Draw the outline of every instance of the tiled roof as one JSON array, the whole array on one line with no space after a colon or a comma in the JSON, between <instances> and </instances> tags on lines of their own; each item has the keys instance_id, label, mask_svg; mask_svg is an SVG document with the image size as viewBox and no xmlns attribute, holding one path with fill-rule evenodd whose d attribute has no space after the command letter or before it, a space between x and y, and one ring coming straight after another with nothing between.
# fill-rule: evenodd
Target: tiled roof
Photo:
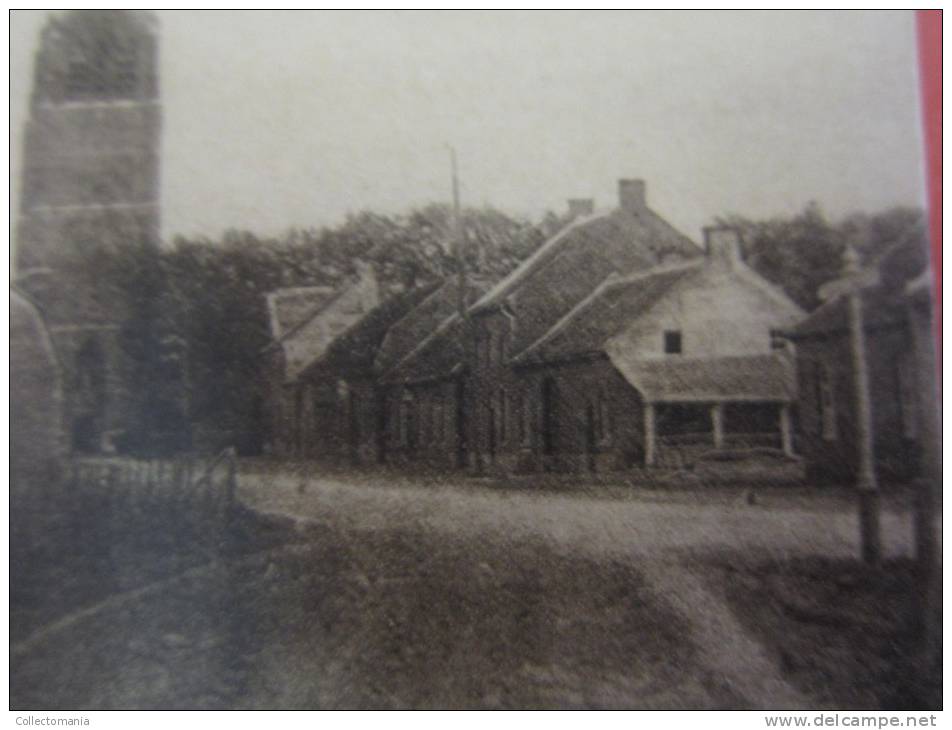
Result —
<instances>
[{"instance_id":1,"label":"tiled roof","mask_svg":"<svg viewBox=\"0 0 952 730\"><path fill-rule=\"evenodd\" d=\"M601 351L607 341L621 332L648 309L677 282L701 268L699 260L674 266L660 267L652 271L623 278L609 277L592 295L585 299L538 341L525 350L518 358L518 362L535 362L560 359L574 355Z\"/></svg>"},{"instance_id":2,"label":"tiled roof","mask_svg":"<svg viewBox=\"0 0 952 730\"><path fill-rule=\"evenodd\" d=\"M267 301L272 340L280 340L289 332L304 322L333 296L335 288L326 286L315 286L280 289L268 294Z\"/></svg>"},{"instance_id":3,"label":"tiled roof","mask_svg":"<svg viewBox=\"0 0 952 730\"><path fill-rule=\"evenodd\" d=\"M437 332L458 309L458 279L454 277L449 279L392 327L382 342L376 361L377 370L382 374L390 371ZM486 291L487 283L467 278L465 304L470 305Z\"/></svg>"},{"instance_id":4,"label":"tiled roof","mask_svg":"<svg viewBox=\"0 0 952 730\"><path fill-rule=\"evenodd\" d=\"M372 371L382 344L392 327L434 292L440 284L432 284L427 286L415 288L391 297L376 307L333 341L322 356L305 370L300 377L304 377L320 368L346 369L349 374Z\"/></svg>"},{"instance_id":5,"label":"tiled roof","mask_svg":"<svg viewBox=\"0 0 952 730\"><path fill-rule=\"evenodd\" d=\"M420 344L416 352L395 367L385 378L390 381L410 382L445 377L454 373L463 366L466 358L466 343L468 339L465 324L456 313L442 322L438 330Z\"/></svg>"},{"instance_id":6,"label":"tiled roof","mask_svg":"<svg viewBox=\"0 0 952 730\"><path fill-rule=\"evenodd\" d=\"M608 352L611 361L628 382L638 390L647 402L687 402L756 401L785 402L794 399L796 391L793 364L784 355L770 354L700 359L682 359L676 356L649 360L629 356L610 346Z\"/></svg>"},{"instance_id":7,"label":"tiled roof","mask_svg":"<svg viewBox=\"0 0 952 730\"><path fill-rule=\"evenodd\" d=\"M653 212L646 208L636 213L624 209L580 219L554 237L486 294L473 308L474 314L505 304L519 322L511 343L512 352L517 353L532 345L576 305L587 297L613 272L623 276L646 270L666 261L678 260L701 255L700 249Z\"/></svg>"}]
</instances>

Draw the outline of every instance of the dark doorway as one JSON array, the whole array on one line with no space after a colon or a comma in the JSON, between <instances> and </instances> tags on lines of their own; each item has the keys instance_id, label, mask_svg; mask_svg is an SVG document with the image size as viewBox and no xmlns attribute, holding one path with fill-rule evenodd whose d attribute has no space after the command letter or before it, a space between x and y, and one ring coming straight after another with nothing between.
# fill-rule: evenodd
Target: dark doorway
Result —
<instances>
[{"instance_id":1,"label":"dark doorway","mask_svg":"<svg viewBox=\"0 0 952 730\"><path fill-rule=\"evenodd\" d=\"M495 462L496 448L496 410L491 403L487 407L486 413L487 417L486 423L487 431L487 453L490 465Z\"/></svg>"},{"instance_id":2,"label":"dark doorway","mask_svg":"<svg viewBox=\"0 0 952 730\"><path fill-rule=\"evenodd\" d=\"M591 403L586 407L585 432L586 460L586 468L592 472L596 471L596 455L597 451L596 442L596 417L595 408Z\"/></svg>"},{"instance_id":3,"label":"dark doorway","mask_svg":"<svg viewBox=\"0 0 952 730\"><path fill-rule=\"evenodd\" d=\"M415 452L417 444L417 430L416 405L414 396L408 391L403 395L402 408L402 426L405 446L407 451L411 453Z\"/></svg>"},{"instance_id":4,"label":"dark doorway","mask_svg":"<svg viewBox=\"0 0 952 730\"><path fill-rule=\"evenodd\" d=\"M546 378L542 384L542 431L543 453L548 456L552 455L556 452L558 436L557 430L558 412L558 397L557 386L553 378Z\"/></svg>"},{"instance_id":5,"label":"dark doorway","mask_svg":"<svg viewBox=\"0 0 952 730\"><path fill-rule=\"evenodd\" d=\"M465 468L467 456L467 448L465 422L465 382L461 377L456 383L456 460L458 468Z\"/></svg>"},{"instance_id":6,"label":"dark doorway","mask_svg":"<svg viewBox=\"0 0 952 730\"><path fill-rule=\"evenodd\" d=\"M385 463L387 459L388 427L388 414L387 410L388 406L387 391L382 388L378 388L375 396L376 408L376 441L377 459L378 463Z\"/></svg>"}]
</instances>

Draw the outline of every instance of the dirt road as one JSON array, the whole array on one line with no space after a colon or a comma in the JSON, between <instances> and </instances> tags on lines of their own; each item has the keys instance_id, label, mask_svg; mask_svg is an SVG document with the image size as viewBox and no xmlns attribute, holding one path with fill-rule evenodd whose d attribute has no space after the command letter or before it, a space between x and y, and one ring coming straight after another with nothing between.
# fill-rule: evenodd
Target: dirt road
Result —
<instances>
[{"instance_id":1,"label":"dirt road","mask_svg":"<svg viewBox=\"0 0 952 730\"><path fill-rule=\"evenodd\" d=\"M748 505L741 497L730 504L666 502L662 498L600 499L582 495L480 489L471 482L454 486L451 480L436 486L418 486L409 481L397 484L391 482L363 483L356 479L284 474L243 473L238 495L243 502L259 510L303 520L332 521L360 530L399 525L504 540L534 536L573 554L583 553L592 557L634 558L649 555L667 559L686 551L726 551L768 556L819 554L832 557L859 555L856 510ZM908 555L912 544L912 519L907 513L886 512L883 517L883 538L886 557Z\"/></svg>"},{"instance_id":2,"label":"dirt road","mask_svg":"<svg viewBox=\"0 0 952 730\"><path fill-rule=\"evenodd\" d=\"M856 554L856 523L851 511L751 505L741 498L674 503L656 495L612 498L490 489L471 482L452 484L378 478L360 479L243 472L238 497L258 512L276 515L296 527L291 544L196 570L153 589L109 598L57 623L14 652L10 700L16 708L279 708L290 709L371 708L814 708L818 704L785 681L774 657L744 630L705 572L706 557L729 554L738 560L819 553L834 556ZM884 543L891 556L908 552L911 534L905 515L884 515Z\"/></svg>"}]
</instances>

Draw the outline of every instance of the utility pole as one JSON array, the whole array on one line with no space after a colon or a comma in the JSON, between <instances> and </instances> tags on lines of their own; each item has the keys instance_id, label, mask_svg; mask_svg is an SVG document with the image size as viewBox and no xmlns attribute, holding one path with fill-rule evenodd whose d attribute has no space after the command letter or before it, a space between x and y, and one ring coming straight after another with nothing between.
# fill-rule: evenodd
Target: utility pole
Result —
<instances>
[{"instance_id":1,"label":"utility pole","mask_svg":"<svg viewBox=\"0 0 952 730\"><path fill-rule=\"evenodd\" d=\"M848 313L848 323L856 409L857 481L862 559L868 564L877 565L882 557L879 493L875 469L874 436L872 406L870 392L862 293L863 289L878 283L878 272L863 271L860 265L859 254L853 246L847 246L843 256L844 265L842 278L821 287L820 296L824 300L845 294Z\"/></svg>"},{"instance_id":2,"label":"utility pole","mask_svg":"<svg viewBox=\"0 0 952 730\"><path fill-rule=\"evenodd\" d=\"M457 159L455 148L449 146L451 165L453 208L453 226L454 254L457 264L457 310L461 320L465 320L466 310L466 299L465 286L466 282L463 246L463 228L461 211Z\"/></svg>"}]
</instances>

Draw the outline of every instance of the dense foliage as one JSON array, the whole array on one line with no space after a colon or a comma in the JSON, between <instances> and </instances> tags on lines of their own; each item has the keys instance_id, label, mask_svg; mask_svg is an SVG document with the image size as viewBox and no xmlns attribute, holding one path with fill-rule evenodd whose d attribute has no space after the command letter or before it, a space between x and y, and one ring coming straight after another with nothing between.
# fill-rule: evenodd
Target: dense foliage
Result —
<instances>
[{"instance_id":1,"label":"dense foliage","mask_svg":"<svg viewBox=\"0 0 952 730\"><path fill-rule=\"evenodd\" d=\"M384 296L433 283L458 271L451 217L448 207L435 205L399 217L366 212L352 216L336 228L292 230L283 236L268 238L231 230L218 239L180 237L154 255L130 248L115 265L135 306L127 331L128 347L139 365L141 388L141 437L133 441L177 449L189 442L197 448L212 449L231 443L248 453L258 449L261 437L261 352L270 340L264 295L283 286L337 285L354 272L357 259L373 264ZM535 224L487 208L464 211L462 257L470 275L494 279L506 274L566 222L553 214Z\"/></svg>"},{"instance_id":2,"label":"dense foliage","mask_svg":"<svg viewBox=\"0 0 952 730\"><path fill-rule=\"evenodd\" d=\"M449 208L435 205L399 217L367 212L353 215L337 228L295 229L280 237L268 238L231 230L219 240L179 237L159 251L133 246L96 265L99 282L115 281L132 303L125 340L138 369L140 432L132 441L141 447L212 449L235 443L243 452L255 452L261 444L261 351L270 341L264 295L277 288L321 284L334 286L353 273L356 259L373 264L384 296L433 283L455 272L458 264ZM832 223L815 204L794 216L757 221L731 214L719 220L741 229L747 262L808 310L817 306L816 288L839 273L845 244L857 245L869 261L907 235L925 236L921 211L899 208L872 216L858 215ZM489 208L465 211L462 256L469 274L493 280L505 275L567 222L551 213L538 223L518 220Z\"/></svg>"},{"instance_id":3,"label":"dense foliage","mask_svg":"<svg viewBox=\"0 0 952 730\"><path fill-rule=\"evenodd\" d=\"M838 222L831 222L816 203L812 203L795 216L756 221L737 215L728 215L718 221L738 228L742 235L745 260L765 278L783 288L792 299L809 311L819 306L817 291L822 284L838 276L842 269L843 252L847 245L855 246L865 261L872 262L888 248L911 236L918 236L926 249L924 216L920 210L905 208L894 208L875 215L856 214Z\"/></svg>"}]
</instances>

